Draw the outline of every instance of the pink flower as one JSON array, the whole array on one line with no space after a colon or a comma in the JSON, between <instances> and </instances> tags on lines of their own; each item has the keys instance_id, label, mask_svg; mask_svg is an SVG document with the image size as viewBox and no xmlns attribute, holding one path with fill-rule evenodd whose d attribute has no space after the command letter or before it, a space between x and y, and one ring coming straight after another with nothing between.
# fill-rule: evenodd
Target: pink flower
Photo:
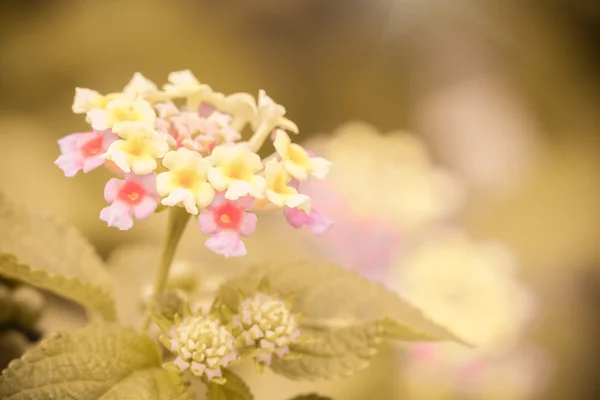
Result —
<instances>
[{"instance_id":1,"label":"pink flower","mask_svg":"<svg viewBox=\"0 0 600 400\"><path fill-rule=\"evenodd\" d=\"M298 229L304 226L308 227L314 235L319 236L323 235L328 230L335 224L329 219L313 208L308 214L303 210L295 208L290 208L286 207L284 210L284 215L291 226Z\"/></svg>"},{"instance_id":2,"label":"pink flower","mask_svg":"<svg viewBox=\"0 0 600 400\"><path fill-rule=\"evenodd\" d=\"M284 210L284 215L291 226L298 229L304 226L308 227L314 235L318 236L322 235L333 226L334 222L312 207L309 213L306 212L297 208L292 208L286 207ZM298 190L299 188L299 181L293 178L288 185Z\"/></svg>"},{"instance_id":3,"label":"pink flower","mask_svg":"<svg viewBox=\"0 0 600 400\"><path fill-rule=\"evenodd\" d=\"M216 110L212 104L206 102L202 102L199 106L197 111L199 116L207 118Z\"/></svg>"},{"instance_id":4,"label":"pink flower","mask_svg":"<svg viewBox=\"0 0 600 400\"><path fill-rule=\"evenodd\" d=\"M243 197L233 201L225 199L224 192L217 192L211 205L204 210L199 216L199 224L201 231L205 234L210 234L214 235L205 242L206 246L215 253L220 254L228 258L242 256L247 253L246 248L240 236L250 236L254 231L256 226L257 218L255 214L246 212L246 210L252 207L254 199L249 196Z\"/></svg>"},{"instance_id":5,"label":"pink flower","mask_svg":"<svg viewBox=\"0 0 600 400\"><path fill-rule=\"evenodd\" d=\"M390 286L394 284L389 275L397 252L400 248L401 241L400 234L393 224L374 218L367 218L357 215L355 211L350 208L348 201L337 192L334 186L328 181L311 180L302 183L302 193L308 195L312 200L311 215L303 215L297 210L285 210L288 222L294 227L306 225L314 232L324 228L324 219L328 222L329 218L323 217L322 213L335 220L335 225L323 233L318 243L329 253L330 261L348 269L354 270L368 279ZM297 187L298 181L293 180L290 185ZM320 210L317 215L311 218L316 209Z\"/></svg>"},{"instance_id":6,"label":"pink flower","mask_svg":"<svg viewBox=\"0 0 600 400\"><path fill-rule=\"evenodd\" d=\"M130 173L125 175L124 180L114 178L109 180L105 187L104 194L105 200L111 204L103 209L100 214L100 219L108 223L109 226L118 228L121 230L129 230L133 225L133 215L139 222L153 214L158 204L158 195L156 191L156 173L141 176Z\"/></svg>"},{"instance_id":7,"label":"pink flower","mask_svg":"<svg viewBox=\"0 0 600 400\"><path fill-rule=\"evenodd\" d=\"M74 177L80 169L85 173L90 172L105 163L105 159L99 157L105 153L109 145L117 140L117 135L108 130L104 131L94 131L79 133L75 133L62 138L58 142L62 154L58 158L55 163L64 173L68 177Z\"/></svg>"}]
</instances>

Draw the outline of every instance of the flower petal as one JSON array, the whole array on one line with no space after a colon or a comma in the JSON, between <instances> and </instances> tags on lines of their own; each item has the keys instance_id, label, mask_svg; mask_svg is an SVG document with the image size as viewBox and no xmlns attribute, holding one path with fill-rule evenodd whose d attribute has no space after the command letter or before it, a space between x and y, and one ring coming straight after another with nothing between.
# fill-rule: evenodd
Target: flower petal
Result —
<instances>
[{"instance_id":1,"label":"flower petal","mask_svg":"<svg viewBox=\"0 0 600 400\"><path fill-rule=\"evenodd\" d=\"M114 202L118 195L125 182L125 181L113 178L106 183L104 191L104 197L107 202L110 203Z\"/></svg>"},{"instance_id":2,"label":"flower petal","mask_svg":"<svg viewBox=\"0 0 600 400\"><path fill-rule=\"evenodd\" d=\"M307 225L314 235L319 236L323 235L327 231L334 225L333 221L326 217L316 210L312 208L308 217Z\"/></svg>"},{"instance_id":3,"label":"flower petal","mask_svg":"<svg viewBox=\"0 0 600 400\"><path fill-rule=\"evenodd\" d=\"M238 233L230 231L223 231L214 235L206 241L205 245L212 251L218 254L225 256L226 258L243 256L247 254L246 248Z\"/></svg>"},{"instance_id":4,"label":"flower petal","mask_svg":"<svg viewBox=\"0 0 600 400\"><path fill-rule=\"evenodd\" d=\"M256 214L247 212L242 215L242 220L239 227L238 233L243 236L247 236L251 235L254 231L256 227L257 222L257 218Z\"/></svg>"},{"instance_id":5,"label":"flower petal","mask_svg":"<svg viewBox=\"0 0 600 400\"><path fill-rule=\"evenodd\" d=\"M156 200L149 196L145 196L141 201L141 202L133 207L133 213L135 217L138 221L144 220L153 214L156 209L158 204Z\"/></svg>"},{"instance_id":6,"label":"flower petal","mask_svg":"<svg viewBox=\"0 0 600 400\"><path fill-rule=\"evenodd\" d=\"M101 211L100 216L100 220L107 222L108 226L117 228L121 230L127 230L131 229L133 225L133 221L130 208L124 203L116 201L110 205L111 206L106 207Z\"/></svg>"},{"instance_id":7,"label":"flower petal","mask_svg":"<svg viewBox=\"0 0 600 400\"><path fill-rule=\"evenodd\" d=\"M203 234L214 234L217 230L217 226L214 220L213 212L209 210L206 210L199 214L198 221L200 229Z\"/></svg>"},{"instance_id":8,"label":"flower petal","mask_svg":"<svg viewBox=\"0 0 600 400\"><path fill-rule=\"evenodd\" d=\"M296 208L292 208L286 207L284 210L284 215L289 224L294 228L298 229L307 224L309 220L308 214L304 211ZM311 212L315 212L314 210Z\"/></svg>"}]
</instances>

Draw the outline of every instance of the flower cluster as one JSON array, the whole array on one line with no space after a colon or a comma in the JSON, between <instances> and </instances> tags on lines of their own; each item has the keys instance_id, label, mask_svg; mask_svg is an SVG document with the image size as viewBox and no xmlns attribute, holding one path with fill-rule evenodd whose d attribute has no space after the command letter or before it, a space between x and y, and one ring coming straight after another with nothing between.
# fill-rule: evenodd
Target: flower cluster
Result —
<instances>
[{"instance_id":1,"label":"flower cluster","mask_svg":"<svg viewBox=\"0 0 600 400\"><path fill-rule=\"evenodd\" d=\"M261 90L257 99L246 93L224 95L199 82L189 70L171 73L162 90L138 72L121 92L103 95L93 90L77 88L72 109L75 114L84 114L91 127L88 131L69 135L59 140L61 154L55 163L69 178L81 171L87 173L103 165L118 176L108 181L104 193L108 206L101 211L100 218L109 225L124 230L130 229L135 221L147 218L155 212L158 206L184 207L187 212L198 217L200 231L211 236L206 242L207 248L226 257L245 256L246 248L240 237L251 235L255 229L257 218L251 211L259 209L284 209L286 217L294 227L318 225L314 232L321 235L332 224L319 214L311 214L311 198L298 192L298 183L313 177L324 179L332 163L311 153L291 141L288 132L298 133L297 125L285 117L286 110ZM273 140L275 153L263 160L257 153L268 138ZM241 141L243 130L249 126L253 133L248 141Z\"/></svg>"},{"instance_id":2,"label":"flower cluster","mask_svg":"<svg viewBox=\"0 0 600 400\"><path fill-rule=\"evenodd\" d=\"M237 314L232 317L232 331L240 346L257 348L255 360L259 366L270 365L274 354L279 358L287 358L294 357L290 350L290 346L298 341L300 334L298 323L299 316L291 312L289 303L275 295L258 291L251 296L246 297L240 302Z\"/></svg>"},{"instance_id":3,"label":"flower cluster","mask_svg":"<svg viewBox=\"0 0 600 400\"><path fill-rule=\"evenodd\" d=\"M266 366L270 366L274 356L286 360L297 359L300 355L293 352L290 346L306 341L301 335L299 327L300 314L292 313L293 294L283 298L271 292L268 281L263 279L254 293L249 296L239 291L239 302L234 312L218 299L214 301L210 311L206 315L200 307L193 315L187 300L181 304L181 317L177 312L171 317L162 313L152 313L152 317L162 333L160 340L165 347L176 356L174 360L165 364L164 368L177 372L191 371L196 377L205 377L215 383L221 384L225 382L221 368L244 357L252 357L260 371Z\"/></svg>"},{"instance_id":4,"label":"flower cluster","mask_svg":"<svg viewBox=\"0 0 600 400\"><path fill-rule=\"evenodd\" d=\"M200 377L206 376L206 378L216 383L222 384L226 381L222 376L221 367L225 367L239 358L238 352L234 349L234 338L229 330L216 319L211 316L205 315L200 308L193 316L189 313L182 318L175 314L175 320L168 330L162 327L163 334L159 337L164 346L176 355L175 361L166 364L165 368L183 372L190 370L195 376Z\"/></svg>"}]
</instances>

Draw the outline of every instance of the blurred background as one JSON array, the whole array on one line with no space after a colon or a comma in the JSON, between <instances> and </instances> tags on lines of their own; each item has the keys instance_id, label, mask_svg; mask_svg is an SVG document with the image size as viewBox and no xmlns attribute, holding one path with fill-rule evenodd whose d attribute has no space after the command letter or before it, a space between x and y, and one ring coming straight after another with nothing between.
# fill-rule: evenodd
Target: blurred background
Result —
<instances>
[{"instance_id":1,"label":"blurred background","mask_svg":"<svg viewBox=\"0 0 600 400\"><path fill-rule=\"evenodd\" d=\"M460 181L460 195L435 196L437 210L456 203L444 217L468 231L473 240L501 241L519 261L519 279L536 299L536 317L527 339L544 350L546 379L535 382L538 391L524 397L499 392L478 399L595 399L600 397L597 369L600 358L600 74L600 3L589 0L204 0L189 1L133 0L2 0L0 10L0 190L23 205L58 214L75 224L106 257L119 245L159 238L163 219L142 223L129 233L107 228L97 214L105 206L102 194L109 172L101 171L68 179L52 164L59 154L57 139L85 128L83 119L70 111L76 85L105 93L120 90L137 70L161 85L170 71L189 69L203 82L224 93L267 91L300 127L299 141L311 143L341 167L331 178L343 195L360 198L357 215L394 223L402 237L422 242L423 235L412 235L416 222L375 213L382 196L388 196L384 212L402 208L423 174L397 185L395 174L376 184L382 157L397 171L411 154L363 141L360 147L338 129L353 120L370 125L351 129L401 136L408 132L425 148L431 163ZM401 368L394 357L382 356L369 371L356 378L362 390L352 391L342 382L325 389L339 399L466 398L428 393L408 397L409 385L399 385L390 368ZM270 376L255 383L257 399L278 399L277 393L301 391L303 386ZM352 238L338 238L328 251L342 254ZM370 184L347 184L349 174L360 165L359 175ZM350 154L359 153L360 164L347 161ZM517 370L527 371L529 363L517 363ZM265 244L254 252L270 252ZM384 139L373 133L373 143ZM360 229L346 224L345 231Z\"/></svg>"}]
</instances>

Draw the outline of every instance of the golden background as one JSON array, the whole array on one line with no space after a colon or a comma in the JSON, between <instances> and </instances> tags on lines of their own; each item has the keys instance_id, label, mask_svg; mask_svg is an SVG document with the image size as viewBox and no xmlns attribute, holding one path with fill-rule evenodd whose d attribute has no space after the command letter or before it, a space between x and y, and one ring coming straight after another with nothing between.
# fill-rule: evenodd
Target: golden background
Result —
<instances>
[{"instance_id":1,"label":"golden background","mask_svg":"<svg viewBox=\"0 0 600 400\"><path fill-rule=\"evenodd\" d=\"M599 398L600 386L596 376L600 352L598 323L600 300L600 116L599 85L600 7L592 1L398 0L215 0L211 1L73 0L12 1L0 2L0 188L22 204L65 216L89 237L104 257L115 245L154 235L143 228L124 233L107 227L96 215L105 204L101 194L108 174L104 171L67 180L53 163L59 153L56 139L83 128L83 120L70 111L75 86L90 87L103 93L120 90L136 70L160 84L171 70L191 69L200 80L225 93L263 89L288 110L288 115L301 127L301 140L354 120L368 121L384 132L402 128L425 136L437 161L461 174L472 186L465 223L475 236L498 238L508 244L518 253L528 280L544 304L538 337L540 343L549 349L557 367L543 399L558 400ZM384 360L362 376L375 399L389 396ZM486 176L474 156L493 159L497 155L496 166ZM467 135L471 124L488 128L479 139ZM303 386L278 379L273 384L297 389Z\"/></svg>"}]
</instances>

